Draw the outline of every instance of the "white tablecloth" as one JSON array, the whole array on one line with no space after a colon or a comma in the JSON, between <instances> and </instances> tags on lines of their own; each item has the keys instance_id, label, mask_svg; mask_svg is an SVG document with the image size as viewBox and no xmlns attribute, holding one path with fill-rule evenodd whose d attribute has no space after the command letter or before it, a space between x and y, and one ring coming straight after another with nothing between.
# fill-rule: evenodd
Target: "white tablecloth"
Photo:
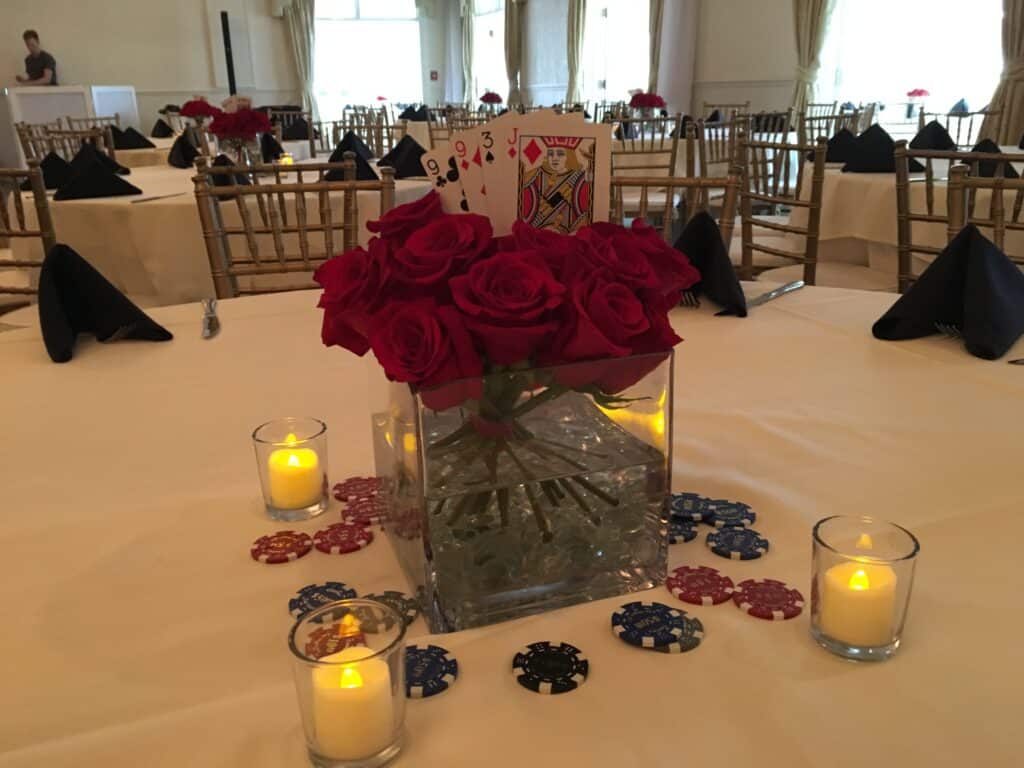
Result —
<instances>
[{"instance_id":1,"label":"white tablecloth","mask_svg":"<svg viewBox=\"0 0 1024 768\"><path fill-rule=\"evenodd\" d=\"M617 597L491 627L431 638L457 655L461 674L449 693L408 704L409 742L397 768L455 767L812 768L1019 766L1020 635L1020 451L1024 425L1024 369L971 357L945 337L897 343L875 341L868 330L893 297L812 287L753 310L748 320L712 317L712 308L676 311L673 321L683 336L675 367L674 487L749 502L773 548L761 561L731 562L714 557L699 541L670 547L670 566L692 563L717 566L735 578L776 577L793 583L808 597L812 522L829 514L871 514L901 522L920 538L922 549L903 648L894 660L874 666L843 661L819 649L808 635L808 613L786 622L757 621L732 606L685 607L705 623L707 638L695 652L671 656L630 649L608 631ZM199 305L158 309L153 315L177 336L171 343L80 343L72 363L54 366L33 329L0 334L5 409L0 462L4 501L2 598L7 621L0 638L6 711L0 723L0 764L7 768L298 766L306 765L286 643L288 598L304 584L340 579L364 593L405 586L385 535L356 554L333 557L315 553L287 566L263 566L248 557L252 540L279 527L262 516L249 433L264 419L296 413L320 416L329 424L331 480L373 471L369 419L378 392L371 362L320 345L316 292L222 301L223 332L211 342L199 340ZM586 651L591 676L577 692L548 698L524 691L509 672L516 648L539 639L566 640ZM641 596L672 604L675 598L660 587ZM425 625L418 619L409 635L424 641Z\"/></svg>"},{"instance_id":2,"label":"white tablecloth","mask_svg":"<svg viewBox=\"0 0 1024 768\"><path fill-rule=\"evenodd\" d=\"M431 145L428 122L424 121L412 121L410 120L406 122L406 134L412 137L421 146L427 150L431 150Z\"/></svg>"},{"instance_id":3,"label":"white tablecloth","mask_svg":"<svg viewBox=\"0 0 1024 768\"><path fill-rule=\"evenodd\" d=\"M201 227L194 195L193 170L165 166L135 169L126 179L143 191L143 195L85 200L50 202L58 240L71 246L98 269L120 289L148 305L164 305L197 300L214 295L208 259L202 239ZM364 223L379 216L379 193L359 192L360 242L364 244L370 238ZM412 201L423 195L431 187L427 181L400 180L396 182L396 204ZM12 243L15 257L42 258L39 241L27 242L23 239ZM140 197L175 195L167 198L139 203L132 202ZM341 221L341 198L338 194L337 219ZM338 231L336 239L340 247L341 235Z\"/></svg>"},{"instance_id":4,"label":"white tablecloth","mask_svg":"<svg viewBox=\"0 0 1024 768\"><path fill-rule=\"evenodd\" d=\"M149 140L155 145L153 148L131 149L117 150L116 155L117 160L121 165L131 168L136 168L152 166L166 166L169 151L175 140L175 137L165 138L156 138L150 137Z\"/></svg>"}]
</instances>

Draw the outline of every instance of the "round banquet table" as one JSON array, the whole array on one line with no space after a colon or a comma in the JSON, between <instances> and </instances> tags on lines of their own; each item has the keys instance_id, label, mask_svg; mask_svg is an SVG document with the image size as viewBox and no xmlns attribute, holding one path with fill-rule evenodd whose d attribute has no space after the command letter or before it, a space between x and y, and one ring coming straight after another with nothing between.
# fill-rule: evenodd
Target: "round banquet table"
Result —
<instances>
[{"instance_id":1,"label":"round banquet table","mask_svg":"<svg viewBox=\"0 0 1024 768\"><path fill-rule=\"evenodd\" d=\"M117 150L116 155L117 161L122 165L129 168L136 168L154 166L166 166L169 151L175 140L175 137L161 138L149 137L149 141L156 145L152 148L130 149Z\"/></svg>"},{"instance_id":2,"label":"round banquet table","mask_svg":"<svg viewBox=\"0 0 1024 768\"><path fill-rule=\"evenodd\" d=\"M72 247L115 285L138 303L148 306L176 304L214 296L207 253L204 246L192 179L195 170L161 166L134 169L125 179L143 191L141 195L81 200L51 201L50 209L59 241ZM379 192L357 192L360 243L365 245L370 235L364 223L379 216ZM398 180L395 184L395 205L419 199L431 188L427 180ZM14 257L42 259L42 248L38 241L23 238L12 242ZM342 222L342 194L332 194L332 208L336 221ZM233 204L222 205L225 216L237 216ZM267 257L273 254L273 246L266 242L260 251ZM34 219L34 210L30 203L25 207L30 219ZM315 245L323 241L315 232L310 238ZM340 246L341 234L338 230L334 238Z\"/></svg>"},{"instance_id":3,"label":"round banquet table","mask_svg":"<svg viewBox=\"0 0 1024 768\"><path fill-rule=\"evenodd\" d=\"M866 765L902 767L1019 766L1020 568L1013 549L1023 535L1019 454L1024 426L1024 369L969 357L956 342L938 337L900 343L875 341L868 330L893 297L838 289L808 288L752 310L747 320L713 317L713 307L675 311L672 322L686 339L677 349L672 487L749 502L773 547L761 561L729 562L716 557L698 541L670 547L670 567L688 563L716 566L736 579L769 576L791 582L809 599L810 526L826 514L866 514L896 520L918 535L922 548L903 646L896 659L872 666L843 661L818 648L808 634L809 612L784 623L757 620L731 606L685 607L705 624L706 640L693 653L666 655L629 648L609 631L609 613L627 598L606 599L484 628L428 638L422 618L410 625L409 639L443 645L457 656L461 674L449 692L408 704L408 746L394 766L525 766L862 768ZM364 550L345 556L310 555L290 564L269 567L250 560L249 546L258 536L288 526L312 532L324 523L277 525L263 517L249 435L255 424L285 414L314 414L329 423L330 481L373 471L369 415L382 388L372 361L320 346L316 291L223 301L221 335L201 341L198 305L159 308L152 315L176 335L170 343L80 341L70 364L52 365L34 328L0 333L6 409L0 462L5 499L3 600L8 621L0 641L8 706L0 727L0 763L9 768L111 766L304 766L306 761L290 667L287 601L304 584L339 579L365 592L407 588L384 532ZM571 642L588 654L591 675L578 691L546 698L521 689L510 674L511 657L521 645L543 639ZM675 603L660 587L635 597ZM1024 341L1009 356L1024 357Z\"/></svg>"}]
</instances>

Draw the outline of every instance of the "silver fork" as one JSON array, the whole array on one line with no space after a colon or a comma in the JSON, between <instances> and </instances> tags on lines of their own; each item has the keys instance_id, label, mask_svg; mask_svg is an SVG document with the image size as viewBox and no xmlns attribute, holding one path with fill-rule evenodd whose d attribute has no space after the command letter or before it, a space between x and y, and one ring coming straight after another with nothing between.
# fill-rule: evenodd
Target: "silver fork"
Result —
<instances>
[{"instance_id":1,"label":"silver fork","mask_svg":"<svg viewBox=\"0 0 1024 768\"><path fill-rule=\"evenodd\" d=\"M681 306L689 308L700 308L700 300L691 290L684 290L681 295L680 304Z\"/></svg>"},{"instance_id":2,"label":"silver fork","mask_svg":"<svg viewBox=\"0 0 1024 768\"><path fill-rule=\"evenodd\" d=\"M210 339L217 335L220 329L220 322L216 312L217 303L216 299L202 299L203 313L201 335L202 339Z\"/></svg>"},{"instance_id":3,"label":"silver fork","mask_svg":"<svg viewBox=\"0 0 1024 768\"><path fill-rule=\"evenodd\" d=\"M962 337L962 332L958 326L951 324L937 322L934 324L937 331L950 338L958 339Z\"/></svg>"}]
</instances>

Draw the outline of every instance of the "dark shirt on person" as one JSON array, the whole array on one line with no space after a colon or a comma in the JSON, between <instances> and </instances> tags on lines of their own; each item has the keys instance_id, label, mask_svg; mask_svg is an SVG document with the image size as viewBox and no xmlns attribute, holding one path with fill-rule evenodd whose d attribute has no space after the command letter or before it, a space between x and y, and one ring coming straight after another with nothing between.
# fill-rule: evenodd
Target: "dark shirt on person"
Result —
<instances>
[{"instance_id":1,"label":"dark shirt on person","mask_svg":"<svg viewBox=\"0 0 1024 768\"><path fill-rule=\"evenodd\" d=\"M52 73L52 77L50 85L57 85L57 79L56 62L53 56L45 51L41 51L37 56L30 55L25 57L25 65L26 73L30 79L34 80L43 76L45 69L50 69Z\"/></svg>"}]
</instances>

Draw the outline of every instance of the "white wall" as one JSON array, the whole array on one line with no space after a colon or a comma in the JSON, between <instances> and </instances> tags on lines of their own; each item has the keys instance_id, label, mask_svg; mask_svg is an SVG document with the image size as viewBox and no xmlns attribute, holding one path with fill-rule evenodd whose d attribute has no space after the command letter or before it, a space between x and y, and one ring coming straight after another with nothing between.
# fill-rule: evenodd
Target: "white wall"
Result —
<instances>
[{"instance_id":1,"label":"white wall","mask_svg":"<svg viewBox=\"0 0 1024 768\"><path fill-rule=\"evenodd\" d=\"M734 103L750 100L752 110L787 108L791 104L795 69L797 65L791 0L700 0L697 46L693 90L693 106L699 112L703 101Z\"/></svg>"},{"instance_id":2,"label":"white wall","mask_svg":"<svg viewBox=\"0 0 1024 768\"><path fill-rule=\"evenodd\" d=\"M691 114L692 89L696 59L699 7L699 0L669 0L665 4L662 22L661 51L657 91L667 102L670 113L680 112Z\"/></svg>"},{"instance_id":3,"label":"white wall","mask_svg":"<svg viewBox=\"0 0 1024 768\"><path fill-rule=\"evenodd\" d=\"M167 103L179 104L198 93L217 103L227 96L227 88L217 86L211 45L222 46L221 38L210 39L206 0L0 0L0 83L14 84L14 76L23 72L24 47L20 35L26 27L38 30L43 47L56 57L60 84L127 84L136 87L142 128L147 129L156 118L156 110ZM270 17L271 0L241 0L247 11L255 88L238 88L241 94L252 96L256 104L294 102L300 95L284 19Z\"/></svg>"}]
</instances>

